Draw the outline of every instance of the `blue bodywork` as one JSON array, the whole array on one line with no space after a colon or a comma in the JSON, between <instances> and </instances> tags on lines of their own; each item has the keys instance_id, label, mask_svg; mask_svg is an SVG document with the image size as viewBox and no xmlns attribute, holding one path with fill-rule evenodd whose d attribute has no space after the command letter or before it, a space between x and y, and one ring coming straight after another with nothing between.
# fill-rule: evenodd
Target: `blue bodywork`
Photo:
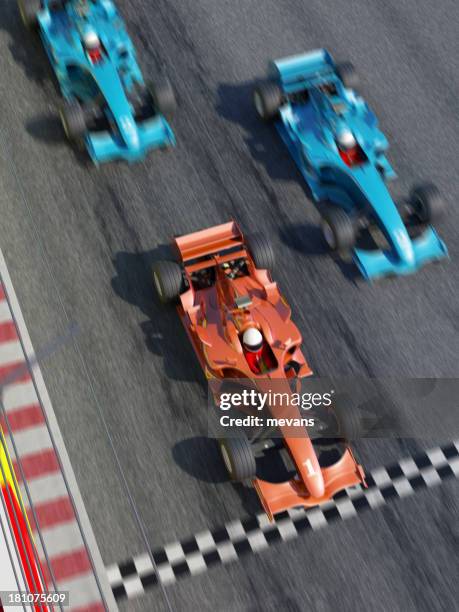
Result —
<instances>
[{"instance_id":1,"label":"blue bodywork","mask_svg":"<svg viewBox=\"0 0 459 612\"><path fill-rule=\"evenodd\" d=\"M121 158L130 161L142 159L149 150L175 144L174 133L162 114L152 113L151 117L138 121L130 97L137 87L146 87L136 59L135 49L125 27L124 23L111 0L93 0L86 3L79 0L69 0L58 9L53 8L48 0L44 0L42 9L38 15L38 24L43 43L65 99L69 101L78 101L82 104L99 104L103 109L104 121L102 129L87 132L85 143L90 156L95 163ZM87 31L96 31L104 50L103 61L92 63L81 41Z\"/></svg>"},{"instance_id":2,"label":"blue bodywork","mask_svg":"<svg viewBox=\"0 0 459 612\"><path fill-rule=\"evenodd\" d=\"M365 278L369 279L390 274L407 274L415 271L428 261L437 260L447 256L446 246L432 227L428 226L419 237L412 239L402 218L386 186L386 181L395 177L395 173L385 155L389 143L378 127L378 122L374 114L362 98L350 89L346 89L338 75L332 58L326 50L317 50L310 53L274 61L271 66L271 75L279 84L284 94L285 102L282 106L276 124L281 136L291 153L317 201L328 200L341 207L353 218L364 218L377 225L390 247L384 250L353 249L354 260ZM341 159L336 142L336 135L345 129L350 129L364 154L365 162L350 167Z\"/></svg>"}]
</instances>

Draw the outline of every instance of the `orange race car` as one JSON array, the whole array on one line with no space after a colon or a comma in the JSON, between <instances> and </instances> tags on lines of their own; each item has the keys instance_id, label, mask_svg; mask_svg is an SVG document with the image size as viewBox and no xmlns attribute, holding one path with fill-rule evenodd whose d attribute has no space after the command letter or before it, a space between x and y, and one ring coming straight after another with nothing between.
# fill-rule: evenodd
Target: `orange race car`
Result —
<instances>
[{"instance_id":1,"label":"orange race car","mask_svg":"<svg viewBox=\"0 0 459 612\"><path fill-rule=\"evenodd\" d=\"M259 234L245 238L235 221L176 238L173 243L176 260L156 262L153 267L153 279L158 296L163 303L175 302L179 314L215 396L224 381L245 379L256 389L266 393L275 386L276 391L291 393L295 385L313 374L301 350L302 336L292 320L290 307L271 278L269 270L274 267L274 254L269 242ZM365 483L363 471L346 442L337 461L330 465L321 466L313 441L304 427L299 435L287 426L281 427L279 433L297 474L282 483L274 483L257 477L253 441L245 435L220 439L220 447L228 472L233 480L252 480L267 515L272 518L274 514L296 506L310 507L326 501L343 488ZM299 415L297 408L289 408L289 415Z\"/></svg>"}]
</instances>

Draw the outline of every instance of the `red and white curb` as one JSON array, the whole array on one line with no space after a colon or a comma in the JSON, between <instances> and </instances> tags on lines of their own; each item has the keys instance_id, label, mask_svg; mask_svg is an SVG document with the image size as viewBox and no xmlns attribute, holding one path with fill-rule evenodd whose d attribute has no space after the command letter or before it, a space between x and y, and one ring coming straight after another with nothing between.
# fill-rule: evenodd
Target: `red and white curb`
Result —
<instances>
[{"instance_id":1,"label":"red and white curb","mask_svg":"<svg viewBox=\"0 0 459 612\"><path fill-rule=\"evenodd\" d=\"M198 575L212 567L237 561L241 556L260 553L275 544L293 539L312 530L317 531L334 522L348 520L369 509L375 509L445 481L459 479L459 440L401 460L390 466L376 469L367 476L368 488L356 487L342 492L329 502L310 509L294 509L278 514L275 521L270 522L264 513L241 520L234 520L212 531L206 530L180 541L172 542L160 549L153 551L154 566L149 554L145 553L118 564L108 566L107 571L114 595L118 599L132 598L143 594L146 589L160 585L171 585L181 578Z\"/></svg>"},{"instance_id":2,"label":"red and white curb","mask_svg":"<svg viewBox=\"0 0 459 612\"><path fill-rule=\"evenodd\" d=\"M2 392L0 415L0 421L6 440L43 568L45 578L50 590L70 591L70 605L64 609L76 612L99 612L103 610L117 610L117 606L107 581L104 567L46 389L3 256L0 250L0 388Z\"/></svg>"}]
</instances>

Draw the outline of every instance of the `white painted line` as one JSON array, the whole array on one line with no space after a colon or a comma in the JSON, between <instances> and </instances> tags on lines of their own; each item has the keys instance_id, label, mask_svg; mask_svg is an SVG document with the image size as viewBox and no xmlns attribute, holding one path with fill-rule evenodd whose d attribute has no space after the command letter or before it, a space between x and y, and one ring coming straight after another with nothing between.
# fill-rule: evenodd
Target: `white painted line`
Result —
<instances>
[{"instance_id":1,"label":"white painted line","mask_svg":"<svg viewBox=\"0 0 459 612\"><path fill-rule=\"evenodd\" d=\"M42 425L14 432L14 438L19 456L23 456L42 451L52 450L52 443L46 425Z\"/></svg>"},{"instance_id":2,"label":"white painted line","mask_svg":"<svg viewBox=\"0 0 459 612\"><path fill-rule=\"evenodd\" d=\"M336 501L336 507L337 507L341 517L344 520L351 518L357 514L357 512L351 500L348 498L346 499L340 499Z\"/></svg>"},{"instance_id":3,"label":"white painted line","mask_svg":"<svg viewBox=\"0 0 459 612\"><path fill-rule=\"evenodd\" d=\"M225 542L217 544L217 550L220 557L223 563L228 563L233 561L237 559L238 555L234 547L232 542Z\"/></svg>"},{"instance_id":4,"label":"white painted line","mask_svg":"<svg viewBox=\"0 0 459 612\"><path fill-rule=\"evenodd\" d=\"M170 544L165 547L165 551L170 562L175 563L184 560L185 556L182 545L178 541Z\"/></svg>"},{"instance_id":5,"label":"white painted line","mask_svg":"<svg viewBox=\"0 0 459 612\"><path fill-rule=\"evenodd\" d=\"M114 585L122 582L122 578L120 570L118 565L116 564L112 564L106 568L107 577L111 585Z\"/></svg>"},{"instance_id":6,"label":"white painted line","mask_svg":"<svg viewBox=\"0 0 459 612\"><path fill-rule=\"evenodd\" d=\"M295 538L299 535L298 534L294 524L291 519L287 520L281 520L277 522L278 529L283 541L287 541Z\"/></svg>"},{"instance_id":7,"label":"white painted line","mask_svg":"<svg viewBox=\"0 0 459 612\"><path fill-rule=\"evenodd\" d=\"M57 473L44 476L38 478L28 479L27 483L31 498L33 499L35 506L44 502L49 502L62 497L67 497L68 493L64 481L59 471Z\"/></svg>"},{"instance_id":8,"label":"white painted line","mask_svg":"<svg viewBox=\"0 0 459 612\"><path fill-rule=\"evenodd\" d=\"M257 515L258 522L260 527L264 530L268 530L272 529L273 525L273 524L269 519L266 514L261 514L263 515Z\"/></svg>"},{"instance_id":9,"label":"white painted line","mask_svg":"<svg viewBox=\"0 0 459 612\"><path fill-rule=\"evenodd\" d=\"M400 466L405 476L409 478L418 474L419 473L419 469L414 461L411 457L408 457L403 459L399 462L399 466Z\"/></svg>"},{"instance_id":10,"label":"white painted line","mask_svg":"<svg viewBox=\"0 0 459 612\"><path fill-rule=\"evenodd\" d=\"M124 584L128 597L131 598L141 594L143 594L144 590L143 586L139 577L137 576L131 576L125 580Z\"/></svg>"},{"instance_id":11,"label":"white painted line","mask_svg":"<svg viewBox=\"0 0 459 612\"><path fill-rule=\"evenodd\" d=\"M15 339L10 341L0 343L0 367L2 367L14 364L19 364L24 362L24 356L21 345L19 341Z\"/></svg>"},{"instance_id":12,"label":"white painted line","mask_svg":"<svg viewBox=\"0 0 459 612\"><path fill-rule=\"evenodd\" d=\"M269 547L269 545L264 534L260 529L255 531L251 532L247 535L247 540L248 540L253 552L258 552Z\"/></svg>"},{"instance_id":13,"label":"white painted line","mask_svg":"<svg viewBox=\"0 0 459 612\"><path fill-rule=\"evenodd\" d=\"M384 497L378 489L369 489L365 491L365 496L372 509L377 508L385 504Z\"/></svg>"},{"instance_id":14,"label":"white painted line","mask_svg":"<svg viewBox=\"0 0 459 612\"><path fill-rule=\"evenodd\" d=\"M449 465L456 477L459 477L459 457L450 461Z\"/></svg>"},{"instance_id":15,"label":"white painted line","mask_svg":"<svg viewBox=\"0 0 459 612\"><path fill-rule=\"evenodd\" d=\"M157 567L158 575L160 582L165 585L170 584L175 582L175 576L174 572L172 568L169 564L162 564Z\"/></svg>"},{"instance_id":16,"label":"white painted line","mask_svg":"<svg viewBox=\"0 0 459 612\"><path fill-rule=\"evenodd\" d=\"M426 452L431 462L435 467L439 467L447 463L447 460L441 448L436 448L434 449L430 449Z\"/></svg>"},{"instance_id":17,"label":"white painted line","mask_svg":"<svg viewBox=\"0 0 459 612\"><path fill-rule=\"evenodd\" d=\"M405 497L413 494L414 491L408 479L404 477L394 479L393 485L396 490L399 497Z\"/></svg>"},{"instance_id":18,"label":"white painted line","mask_svg":"<svg viewBox=\"0 0 459 612\"><path fill-rule=\"evenodd\" d=\"M74 520L73 521L64 523L50 528L42 529L42 531L46 545L46 550L49 557L54 557L69 551L69 543L80 538L78 526Z\"/></svg>"},{"instance_id":19,"label":"white painted line","mask_svg":"<svg viewBox=\"0 0 459 612\"><path fill-rule=\"evenodd\" d=\"M201 553L199 552L195 552L187 556L187 563L189 568L192 575L196 575L203 572L207 570L207 566Z\"/></svg>"},{"instance_id":20,"label":"white painted line","mask_svg":"<svg viewBox=\"0 0 459 612\"><path fill-rule=\"evenodd\" d=\"M227 531L231 540L235 542L240 539L245 539L246 534L244 529L240 521L232 521L225 525Z\"/></svg>"},{"instance_id":21,"label":"white painted line","mask_svg":"<svg viewBox=\"0 0 459 612\"><path fill-rule=\"evenodd\" d=\"M7 301L4 299L0 301L0 324L8 322L10 322L12 319L11 315Z\"/></svg>"},{"instance_id":22,"label":"white painted line","mask_svg":"<svg viewBox=\"0 0 459 612\"><path fill-rule=\"evenodd\" d=\"M307 516L313 530L317 530L327 525L327 521L321 509L317 507L313 507L308 511Z\"/></svg>"},{"instance_id":23,"label":"white painted line","mask_svg":"<svg viewBox=\"0 0 459 612\"><path fill-rule=\"evenodd\" d=\"M196 535L196 540L200 550L202 553L206 553L208 551L215 549L215 542L213 537L210 531L206 529L206 531L200 533Z\"/></svg>"},{"instance_id":24,"label":"white painted line","mask_svg":"<svg viewBox=\"0 0 459 612\"><path fill-rule=\"evenodd\" d=\"M152 561L148 553L146 553L135 558L135 566L137 571L140 576L151 572L154 568Z\"/></svg>"},{"instance_id":25,"label":"white painted line","mask_svg":"<svg viewBox=\"0 0 459 612\"><path fill-rule=\"evenodd\" d=\"M30 381L20 383L16 383L6 386L3 391L3 403L6 411L9 412L34 404L38 404L38 400L33 382Z\"/></svg>"},{"instance_id":26,"label":"white painted line","mask_svg":"<svg viewBox=\"0 0 459 612\"><path fill-rule=\"evenodd\" d=\"M392 480L387 471L384 467L375 469L371 472L372 476L377 486L383 488L381 487L387 486L391 484Z\"/></svg>"},{"instance_id":27,"label":"white painted line","mask_svg":"<svg viewBox=\"0 0 459 612\"><path fill-rule=\"evenodd\" d=\"M100 594L92 574L88 573L79 577L63 581L59 581L59 591L70 591L71 606L70 609L64 607L64 610L70 610L77 608L87 606L94 602L100 602ZM92 588L88 588L88 585L93 585ZM118 610L117 606L114 610Z\"/></svg>"},{"instance_id":28,"label":"white painted line","mask_svg":"<svg viewBox=\"0 0 459 612\"><path fill-rule=\"evenodd\" d=\"M422 474L421 474L428 487L434 486L435 485L441 482L441 479L434 467L429 467L431 468L423 469Z\"/></svg>"}]
</instances>

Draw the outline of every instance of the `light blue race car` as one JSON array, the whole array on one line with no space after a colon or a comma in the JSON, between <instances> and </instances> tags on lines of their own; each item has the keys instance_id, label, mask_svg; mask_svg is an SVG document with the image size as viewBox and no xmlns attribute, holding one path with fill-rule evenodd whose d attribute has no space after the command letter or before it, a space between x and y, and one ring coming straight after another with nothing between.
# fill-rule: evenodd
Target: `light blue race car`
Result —
<instances>
[{"instance_id":1,"label":"light blue race car","mask_svg":"<svg viewBox=\"0 0 459 612\"><path fill-rule=\"evenodd\" d=\"M351 250L355 262L366 280L388 275L408 274L417 270L425 263L447 257L447 248L430 224L444 212L444 202L434 184L424 184L414 188L407 202L402 206L396 206L385 183L396 176L385 155L389 143L378 127L378 120L365 102L355 91L357 76L351 63L336 64L329 53L324 49L272 62L268 79L258 84L254 91L254 102L257 113L263 120L274 121L280 134L308 184L322 216L322 231L328 246L339 253Z\"/></svg>"},{"instance_id":2,"label":"light blue race car","mask_svg":"<svg viewBox=\"0 0 459 612\"><path fill-rule=\"evenodd\" d=\"M61 119L67 137L75 143L83 142L94 163L104 162L120 158L132 162L143 158L150 149L175 145L174 133L165 117L172 114L176 106L174 93L168 80L163 77L151 84L145 82L137 62L133 44L126 30L124 23L111 0L17 0L22 19L27 27L38 30L60 86L65 101L60 110Z\"/></svg>"}]
</instances>

